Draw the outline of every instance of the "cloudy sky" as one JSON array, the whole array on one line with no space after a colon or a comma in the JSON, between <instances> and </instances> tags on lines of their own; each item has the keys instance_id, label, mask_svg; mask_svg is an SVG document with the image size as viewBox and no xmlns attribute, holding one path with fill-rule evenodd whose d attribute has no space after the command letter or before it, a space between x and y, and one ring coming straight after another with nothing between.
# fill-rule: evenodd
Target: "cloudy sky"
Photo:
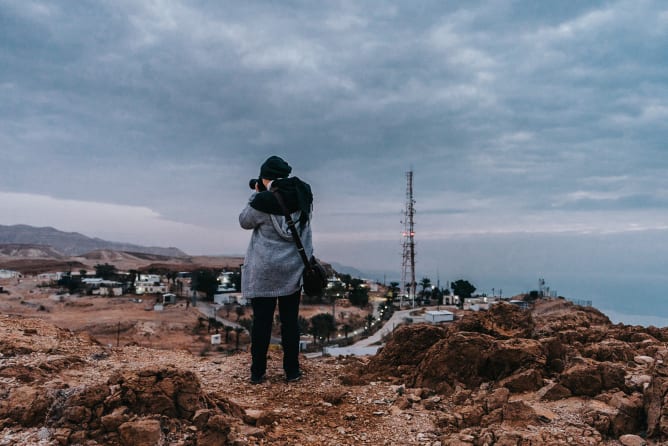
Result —
<instances>
[{"instance_id":1,"label":"cloudy sky","mask_svg":"<svg viewBox=\"0 0 668 446\"><path fill-rule=\"evenodd\" d=\"M292 166L296 175L311 183L316 196L314 224L316 251L324 259L369 270L400 271L402 218L408 169L414 170L418 274L452 279L455 273L472 277L522 272L526 278L568 272L604 273L622 268L613 258L627 256L623 264L637 272L664 275L668 256L668 62L668 5L660 1L546 2L524 1L330 1L241 2L160 0L56 1L0 0L0 223L50 226L110 240L178 247L191 254L243 254L249 235L238 227L237 217L249 194L248 182L268 155L282 155Z\"/></svg>"}]
</instances>

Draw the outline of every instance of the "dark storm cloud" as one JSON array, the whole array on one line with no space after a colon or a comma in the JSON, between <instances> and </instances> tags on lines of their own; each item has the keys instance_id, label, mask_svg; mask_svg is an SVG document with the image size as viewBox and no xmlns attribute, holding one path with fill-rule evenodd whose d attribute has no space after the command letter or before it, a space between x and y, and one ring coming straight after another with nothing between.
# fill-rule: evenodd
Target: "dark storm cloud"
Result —
<instances>
[{"instance_id":1,"label":"dark storm cloud","mask_svg":"<svg viewBox=\"0 0 668 446\"><path fill-rule=\"evenodd\" d=\"M267 155L282 154L315 189L318 226L324 240L340 240L354 231L355 237L391 240L400 233L406 170L414 168L417 205L424 231L434 237L457 233L535 230L612 230L610 212L619 212L622 224L660 227L665 220L668 119L668 74L662 54L668 43L668 11L660 2L636 1L555 4L542 2L339 2L201 2L161 1L53 2L0 0L0 140L5 168L13 174L0 176L0 191L147 208L167 220L237 231L236 214L248 195L247 182ZM578 223L568 227L567 211L578 211ZM241 240L230 248L239 253L244 247Z\"/></svg>"}]
</instances>

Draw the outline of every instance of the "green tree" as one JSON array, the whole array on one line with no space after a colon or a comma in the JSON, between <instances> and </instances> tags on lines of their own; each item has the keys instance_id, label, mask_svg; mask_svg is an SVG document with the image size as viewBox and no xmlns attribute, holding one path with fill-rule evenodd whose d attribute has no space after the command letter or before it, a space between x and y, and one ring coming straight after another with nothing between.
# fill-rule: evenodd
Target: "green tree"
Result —
<instances>
[{"instance_id":1,"label":"green tree","mask_svg":"<svg viewBox=\"0 0 668 446\"><path fill-rule=\"evenodd\" d=\"M69 273L65 273L58 281L58 285L67 289L70 294L72 294L83 291L82 283L79 277L74 277Z\"/></svg>"},{"instance_id":2,"label":"green tree","mask_svg":"<svg viewBox=\"0 0 668 446\"><path fill-rule=\"evenodd\" d=\"M388 290L388 291L385 297L388 305L392 305L393 302L396 298L398 294L400 289L399 284L400 286L399 282L393 281L389 283Z\"/></svg>"},{"instance_id":3,"label":"green tree","mask_svg":"<svg viewBox=\"0 0 668 446\"><path fill-rule=\"evenodd\" d=\"M241 276L240 272L234 272L231 277L231 280L233 284L236 291L240 291L241 289Z\"/></svg>"},{"instance_id":4,"label":"green tree","mask_svg":"<svg viewBox=\"0 0 668 446\"><path fill-rule=\"evenodd\" d=\"M432 286L430 278L426 277L423 277L420 282L419 285L420 285L422 289L420 293L421 297L424 299L431 298L432 296L432 292L431 288Z\"/></svg>"},{"instance_id":5,"label":"green tree","mask_svg":"<svg viewBox=\"0 0 668 446\"><path fill-rule=\"evenodd\" d=\"M339 279L343 282L347 289L350 285L351 286L352 277L348 274L341 274L340 276L339 274Z\"/></svg>"},{"instance_id":6,"label":"green tree","mask_svg":"<svg viewBox=\"0 0 668 446\"><path fill-rule=\"evenodd\" d=\"M368 290L363 287L355 287L349 294L349 299L352 305L354 305L358 307L363 308L367 306L369 302Z\"/></svg>"},{"instance_id":7,"label":"green tree","mask_svg":"<svg viewBox=\"0 0 668 446\"><path fill-rule=\"evenodd\" d=\"M368 314L365 319L366 320L365 329L365 330L368 334L370 330L375 319L376 318L372 315L374 314Z\"/></svg>"},{"instance_id":8,"label":"green tree","mask_svg":"<svg viewBox=\"0 0 668 446\"><path fill-rule=\"evenodd\" d=\"M325 289L325 295L330 303L339 298L343 297L345 292L345 286L341 283L337 283L332 286Z\"/></svg>"},{"instance_id":9,"label":"green tree","mask_svg":"<svg viewBox=\"0 0 668 446\"><path fill-rule=\"evenodd\" d=\"M116 278L117 274L117 270L115 266L107 263L99 264L95 265L96 276L101 278L105 280L112 280Z\"/></svg>"},{"instance_id":10,"label":"green tree","mask_svg":"<svg viewBox=\"0 0 668 446\"><path fill-rule=\"evenodd\" d=\"M379 305L378 310L382 320L389 320L391 317L394 311L394 309L393 305L386 303L382 303L384 304Z\"/></svg>"},{"instance_id":11,"label":"green tree","mask_svg":"<svg viewBox=\"0 0 668 446\"><path fill-rule=\"evenodd\" d=\"M310 319L311 327L311 333L314 337L314 342L317 342L317 337L326 338L329 340L331 333L335 331L336 329L334 318L331 314L327 313L321 313L317 314Z\"/></svg>"},{"instance_id":12,"label":"green tree","mask_svg":"<svg viewBox=\"0 0 668 446\"><path fill-rule=\"evenodd\" d=\"M253 327L252 319L250 318L243 318L238 321L238 324L245 328L248 332L252 332L252 325Z\"/></svg>"},{"instance_id":13,"label":"green tree","mask_svg":"<svg viewBox=\"0 0 668 446\"><path fill-rule=\"evenodd\" d=\"M350 279L350 286L352 289L349 293L348 297L352 305L362 308L368 305L369 300L368 293L368 289L364 285L364 281L358 278L356 279Z\"/></svg>"},{"instance_id":14,"label":"green tree","mask_svg":"<svg viewBox=\"0 0 668 446\"><path fill-rule=\"evenodd\" d=\"M128 288L128 292L132 293L132 295L135 291L135 282L139 274L139 271L135 269L129 269L127 279L129 284Z\"/></svg>"},{"instance_id":15,"label":"green tree","mask_svg":"<svg viewBox=\"0 0 668 446\"><path fill-rule=\"evenodd\" d=\"M364 283L364 282L362 279L358 278L354 278L350 280L350 282L349 286L353 288L353 289L361 287Z\"/></svg>"},{"instance_id":16,"label":"green tree","mask_svg":"<svg viewBox=\"0 0 668 446\"><path fill-rule=\"evenodd\" d=\"M240 335L243 333L244 329L243 327L239 326L238 326L234 328L235 334L236 332L235 342L235 346L236 350L239 350L240 339Z\"/></svg>"},{"instance_id":17,"label":"green tree","mask_svg":"<svg viewBox=\"0 0 668 446\"><path fill-rule=\"evenodd\" d=\"M237 322L239 321L241 317L245 314L245 310L243 306L239 305L235 307L235 312L237 316Z\"/></svg>"},{"instance_id":18,"label":"green tree","mask_svg":"<svg viewBox=\"0 0 668 446\"><path fill-rule=\"evenodd\" d=\"M193 272L193 280L195 283L195 290L205 293L207 298L211 301L217 289L218 285L217 279L218 275L215 271L206 269L202 269Z\"/></svg>"},{"instance_id":19,"label":"green tree","mask_svg":"<svg viewBox=\"0 0 668 446\"><path fill-rule=\"evenodd\" d=\"M451 287L453 294L458 295L463 303L463 299L470 298L473 293L475 292L476 288L471 283L466 280L460 279L451 283Z\"/></svg>"},{"instance_id":20,"label":"green tree","mask_svg":"<svg viewBox=\"0 0 668 446\"><path fill-rule=\"evenodd\" d=\"M309 320L302 316L298 316L298 324L300 335L304 334L309 333L310 325L310 324Z\"/></svg>"},{"instance_id":21,"label":"green tree","mask_svg":"<svg viewBox=\"0 0 668 446\"><path fill-rule=\"evenodd\" d=\"M226 325L224 327L226 337L225 338L225 342L226 344L229 343L229 337L231 330L232 332L234 328L232 326Z\"/></svg>"}]
</instances>

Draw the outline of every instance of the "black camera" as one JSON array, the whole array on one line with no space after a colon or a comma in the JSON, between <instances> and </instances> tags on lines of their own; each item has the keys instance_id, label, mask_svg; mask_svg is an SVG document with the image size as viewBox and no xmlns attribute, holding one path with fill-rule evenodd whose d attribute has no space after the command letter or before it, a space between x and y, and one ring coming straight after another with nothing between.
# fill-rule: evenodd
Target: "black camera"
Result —
<instances>
[{"instance_id":1,"label":"black camera","mask_svg":"<svg viewBox=\"0 0 668 446\"><path fill-rule=\"evenodd\" d=\"M266 186L265 188L264 184L261 179L251 179L249 182L249 187L254 190L256 189L256 184L258 187L259 191L266 191Z\"/></svg>"}]
</instances>

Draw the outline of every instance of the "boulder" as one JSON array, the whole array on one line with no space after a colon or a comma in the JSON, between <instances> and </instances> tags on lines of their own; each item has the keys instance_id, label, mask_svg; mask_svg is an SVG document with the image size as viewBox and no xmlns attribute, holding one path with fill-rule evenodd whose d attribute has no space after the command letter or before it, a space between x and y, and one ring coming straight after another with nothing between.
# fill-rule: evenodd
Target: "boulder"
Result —
<instances>
[{"instance_id":1,"label":"boulder","mask_svg":"<svg viewBox=\"0 0 668 446\"><path fill-rule=\"evenodd\" d=\"M517 306L507 303L500 303L490 307L488 311L468 313L461 320L456 323L456 328L460 331L466 331L487 334L499 339L531 338L535 327L531 312L522 309Z\"/></svg>"},{"instance_id":2,"label":"boulder","mask_svg":"<svg viewBox=\"0 0 668 446\"><path fill-rule=\"evenodd\" d=\"M117 405L127 407L133 413L140 415L162 415L175 418L191 419L197 410L205 407L205 402L211 402L204 394L201 388L200 382L193 372L171 368L164 368L158 369L148 368L138 371L128 371L110 378L109 384L119 386Z\"/></svg>"},{"instance_id":3,"label":"boulder","mask_svg":"<svg viewBox=\"0 0 668 446\"><path fill-rule=\"evenodd\" d=\"M44 421L54 400L53 394L40 387L21 386L12 390L9 394L7 398L0 399L0 420L6 418L26 427L41 425Z\"/></svg>"},{"instance_id":4,"label":"boulder","mask_svg":"<svg viewBox=\"0 0 668 446\"><path fill-rule=\"evenodd\" d=\"M619 411L618 415L613 421L613 433L616 435L631 434L639 432L642 428L644 423L644 403L642 394L636 393L628 395L621 391L610 394L603 395L599 398Z\"/></svg>"},{"instance_id":5,"label":"boulder","mask_svg":"<svg viewBox=\"0 0 668 446\"><path fill-rule=\"evenodd\" d=\"M573 366L560 375L559 383L570 390L573 395L591 396L595 396L605 390L625 388L625 370L623 366L613 363L596 363L592 361Z\"/></svg>"},{"instance_id":6,"label":"boulder","mask_svg":"<svg viewBox=\"0 0 668 446\"><path fill-rule=\"evenodd\" d=\"M657 438L668 437L668 377L662 363L657 363L652 372L651 380L644 391L644 410L647 422L647 434L649 438Z\"/></svg>"},{"instance_id":7,"label":"boulder","mask_svg":"<svg viewBox=\"0 0 668 446\"><path fill-rule=\"evenodd\" d=\"M209 417L205 427L203 430L198 432L197 439L197 446L216 446L228 444L230 429L231 431L231 421L228 416L219 414Z\"/></svg>"},{"instance_id":8,"label":"boulder","mask_svg":"<svg viewBox=\"0 0 668 446\"><path fill-rule=\"evenodd\" d=\"M602 434L617 437L628 434L634 434L640 431L643 423L642 404L642 398L637 394L629 396L619 392L614 394L602 396L600 399L588 401L583 411L583 417L588 424L595 428Z\"/></svg>"},{"instance_id":9,"label":"boulder","mask_svg":"<svg viewBox=\"0 0 668 446\"><path fill-rule=\"evenodd\" d=\"M448 332L445 328L434 325L421 324L401 326L396 329L384 347L371 360L365 370L367 375L373 376L387 374L395 376L400 376L411 370L421 362L429 349L440 340L446 337ZM410 350L404 347L410 345ZM349 385L346 381L342 383Z\"/></svg>"},{"instance_id":10,"label":"boulder","mask_svg":"<svg viewBox=\"0 0 668 446\"><path fill-rule=\"evenodd\" d=\"M120 438L123 446L155 446L163 444L164 440L159 420L150 419L136 420L138 421L126 422L119 427Z\"/></svg>"},{"instance_id":11,"label":"boulder","mask_svg":"<svg viewBox=\"0 0 668 446\"><path fill-rule=\"evenodd\" d=\"M112 413L101 417L101 423L104 429L109 432L116 431L120 425L129 420L127 414L126 416L127 408L123 406L115 408Z\"/></svg>"},{"instance_id":12,"label":"boulder","mask_svg":"<svg viewBox=\"0 0 668 446\"><path fill-rule=\"evenodd\" d=\"M507 402L510 395L510 391L507 388L503 387L502 388L498 388L491 392L484 400L485 404L485 408L487 412L491 412L495 410L503 407Z\"/></svg>"},{"instance_id":13,"label":"boulder","mask_svg":"<svg viewBox=\"0 0 668 446\"><path fill-rule=\"evenodd\" d=\"M572 394L570 390L564 386L558 383L552 382L545 386L540 389L537 393L540 400L547 401L554 401L570 397Z\"/></svg>"},{"instance_id":14,"label":"boulder","mask_svg":"<svg viewBox=\"0 0 668 446\"><path fill-rule=\"evenodd\" d=\"M457 408L460 416L461 414L462 426L467 427L476 426L480 424L482 419L485 414L485 411L483 407L479 405L470 405Z\"/></svg>"},{"instance_id":15,"label":"boulder","mask_svg":"<svg viewBox=\"0 0 668 446\"><path fill-rule=\"evenodd\" d=\"M481 383L505 378L517 372L529 369L542 369L546 363L540 342L528 339L497 340L488 335L471 332L459 332L439 341L426 354L423 360L415 370L413 385L424 387L428 387L445 394L451 393L454 385L460 383L469 388L478 387Z\"/></svg>"},{"instance_id":16,"label":"boulder","mask_svg":"<svg viewBox=\"0 0 668 446\"><path fill-rule=\"evenodd\" d=\"M530 405L521 400L516 401L510 401L503 406L503 419L505 423L524 425L528 424L537 423L538 419L536 412Z\"/></svg>"},{"instance_id":17,"label":"boulder","mask_svg":"<svg viewBox=\"0 0 668 446\"><path fill-rule=\"evenodd\" d=\"M561 341L558 337L554 336L540 339L546 358L546 371L554 373L560 373L563 371L565 362L570 350L569 346Z\"/></svg>"},{"instance_id":18,"label":"boulder","mask_svg":"<svg viewBox=\"0 0 668 446\"><path fill-rule=\"evenodd\" d=\"M604 390L619 389L625 389L625 382L626 370L624 366L618 363L606 362L598 364L598 371L601 377L602 384Z\"/></svg>"},{"instance_id":19,"label":"boulder","mask_svg":"<svg viewBox=\"0 0 668 446\"><path fill-rule=\"evenodd\" d=\"M543 378L541 373L535 369L530 369L515 373L508 377L501 380L498 384L508 389L513 393L517 393L533 391L540 389L543 384Z\"/></svg>"},{"instance_id":20,"label":"boulder","mask_svg":"<svg viewBox=\"0 0 668 446\"><path fill-rule=\"evenodd\" d=\"M641 436L630 434L620 436L619 440L622 446L647 446L647 442Z\"/></svg>"},{"instance_id":21,"label":"boulder","mask_svg":"<svg viewBox=\"0 0 668 446\"><path fill-rule=\"evenodd\" d=\"M635 355L635 349L627 343L616 339L606 339L601 342L593 343L586 346L583 350L583 355L600 362L606 361L621 362L632 361Z\"/></svg>"}]
</instances>

